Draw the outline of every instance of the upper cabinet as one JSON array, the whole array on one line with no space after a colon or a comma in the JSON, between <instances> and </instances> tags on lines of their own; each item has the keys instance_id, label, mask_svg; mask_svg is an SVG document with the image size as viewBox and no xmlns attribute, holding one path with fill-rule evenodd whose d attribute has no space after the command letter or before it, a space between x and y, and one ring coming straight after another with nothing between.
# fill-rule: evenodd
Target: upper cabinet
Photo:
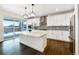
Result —
<instances>
[{"instance_id":1,"label":"upper cabinet","mask_svg":"<svg viewBox=\"0 0 79 59\"><path fill-rule=\"evenodd\" d=\"M35 26L40 26L40 18L34 18L32 19L28 19L27 23L30 24L34 25Z\"/></svg>"},{"instance_id":2,"label":"upper cabinet","mask_svg":"<svg viewBox=\"0 0 79 59\"><path fill-rule=\"evenodd\" d=\"M47 26L69 26L70 24L70 18L72 14L73 13L66 13L66 14L54 15L48 16L47 19Z\"/></svg>"},{"instance_id":3,"label":"upper cabinet","mask_svg":"<svg viewBox=\"0 0 79 59\"><path fill-rule=\"evenodd\" d=\"M34 18L32 21L34 26L40 26L40 18Z\"/></svg>"}]
</instances>

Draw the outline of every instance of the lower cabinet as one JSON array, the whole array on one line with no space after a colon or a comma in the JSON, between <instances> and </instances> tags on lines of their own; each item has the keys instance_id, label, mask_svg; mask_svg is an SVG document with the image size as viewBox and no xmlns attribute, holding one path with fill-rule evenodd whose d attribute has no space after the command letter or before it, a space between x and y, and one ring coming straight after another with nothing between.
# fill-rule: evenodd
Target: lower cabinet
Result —
<instances>
[{"instance_id":1,"label":"lower cabinet","mask_svg":"<svg viewBox=\"0 0 79 59\"><path fill-rule=\"evenodd\" d=\"M68 39L69 35L69 31L56 30L47 30L47 38L49 39L53 39L62 40L69 41L69 37Z\"/></svg>"}]
</instances>

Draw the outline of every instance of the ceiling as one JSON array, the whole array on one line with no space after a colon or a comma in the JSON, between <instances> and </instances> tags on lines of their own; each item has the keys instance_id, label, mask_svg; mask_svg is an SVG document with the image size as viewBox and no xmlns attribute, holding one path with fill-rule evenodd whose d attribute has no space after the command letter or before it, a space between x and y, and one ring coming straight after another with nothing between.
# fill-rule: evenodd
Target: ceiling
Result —
<instances>
[{"instance_id":1,"label":"ceiling","mask_svg":"<svg viewBox=\"0 0 79 59\"><path fill-rule=\"evenodd\" d=\"M35 4L33 9L37 16L46 15L50 13L55 13L59 12L66 11L74 9L74 5L72 4ZM24 15L25 10L24 7L27 6L27 13L31 12L31 8L32 10L31 5L32 4L1 4L0 6L0 10L2 10L10 12L16 14L20 16Z\"/></svg>"}]
</instances>

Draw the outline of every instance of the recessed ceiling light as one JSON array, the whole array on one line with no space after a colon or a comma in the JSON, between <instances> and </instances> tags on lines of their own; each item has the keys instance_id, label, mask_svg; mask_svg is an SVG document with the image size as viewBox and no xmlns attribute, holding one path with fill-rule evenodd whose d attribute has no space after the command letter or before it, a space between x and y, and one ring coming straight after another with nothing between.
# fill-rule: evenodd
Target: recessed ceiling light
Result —
<instances>
[{"instance_id":1,"label":"recessed ceiling light","mask_svg":"<svg viewBox=\"0 0 79 59\"><path fill-rule=\"evenodd\" d=\"M56 7L56 11L59 11L58 7L57 9Z\"/></svg>"}]
</instances>

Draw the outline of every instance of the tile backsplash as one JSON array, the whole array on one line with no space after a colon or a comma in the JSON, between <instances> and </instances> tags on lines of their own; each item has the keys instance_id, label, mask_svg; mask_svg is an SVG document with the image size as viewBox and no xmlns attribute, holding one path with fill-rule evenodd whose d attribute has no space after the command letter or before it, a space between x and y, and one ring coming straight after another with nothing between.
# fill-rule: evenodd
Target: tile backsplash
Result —
<instances>
[{"instance_id":1,"label":"tile backsplash","mask_svg":"<svg viewBox=\"0 0 79 59\"><path fill-rule=\"evenodd\" d=\"M71 26L35 26L34 28L38 30L64 30L69 31L70 27Z\"/></svg>"}]
</instances>

